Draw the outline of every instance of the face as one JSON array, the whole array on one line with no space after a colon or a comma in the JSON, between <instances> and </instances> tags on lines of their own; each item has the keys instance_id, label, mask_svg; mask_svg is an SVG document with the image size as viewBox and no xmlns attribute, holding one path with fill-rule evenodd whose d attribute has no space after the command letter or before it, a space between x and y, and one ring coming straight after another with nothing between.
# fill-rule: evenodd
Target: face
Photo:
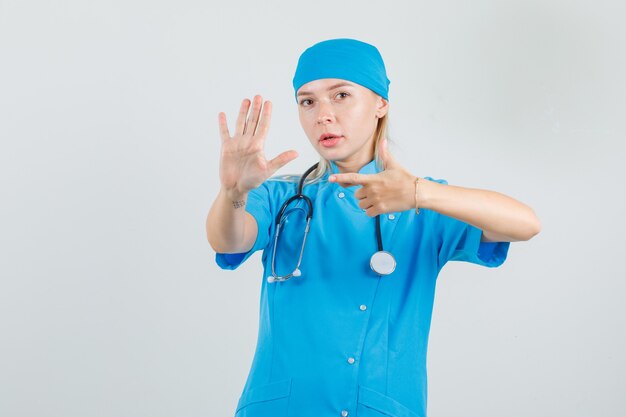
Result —
<instances>
[{"instance_id":1,"label":"face","mask_svg":"<svg viewBox=\"0 0 626 417\"><path fill-rule=\"evenodd\" d=\"M334 161L338 167L356 172L374 158L374 136L378 120L388 112L388 102L371 90L358 84L345 80L333 78L315 80L301 86L297 92L299 115L300 122L308 138L313 146L322 157ZM339 137L328 141L320 140L323 134L332 134Z\"/></svg>"}]
</instances>

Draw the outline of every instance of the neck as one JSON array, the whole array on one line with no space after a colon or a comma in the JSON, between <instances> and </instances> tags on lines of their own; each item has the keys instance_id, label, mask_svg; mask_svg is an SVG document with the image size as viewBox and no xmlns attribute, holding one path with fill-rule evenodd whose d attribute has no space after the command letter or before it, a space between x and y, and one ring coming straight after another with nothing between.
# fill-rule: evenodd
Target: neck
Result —
<instances>
[{"instance_id":1,"label":"neck","mask_svg":"<svg viewBox=\"0 0 626 417\"><path fill-rule=\"evenodd\" d=\"M334 161L334 162L338 169L339 173L356 173L360 171L362 167L363 167L373 160L373 155L365 160L343 161Z\"/></svg>"}]
</instances>

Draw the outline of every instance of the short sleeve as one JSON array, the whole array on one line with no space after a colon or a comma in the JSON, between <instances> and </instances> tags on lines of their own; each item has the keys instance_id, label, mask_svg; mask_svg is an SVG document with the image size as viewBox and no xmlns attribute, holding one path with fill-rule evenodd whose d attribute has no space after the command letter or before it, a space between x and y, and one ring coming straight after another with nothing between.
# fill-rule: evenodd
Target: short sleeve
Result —
<instances>
[{"instance_id":1,"label":"short sleeve","mask_svg":"<svg viewBox=\"0 0 626 417\"><path fill-rule=\"evenodd\" d=\"M271 216L269 192L266 182L258 187L249 191L245 207L245 210L253 216L257 222L258 230L257 237L253 246L248 252L227 254L225 253L216 253L216 263L220 268L234 270L247 260L256 251L265 248L269 242L270 230L272 218Z\"/></svg>"},{"instance_id":2,"label":"short sleeve","mask_svg":"<svg viewBox=\"0 0 626 417\"><path fill-rule=\"evenodd\" d=\"M461 261L468 262L492 268L500 266L506 259L511 242L481 242L482 230L470 224L449 216L435 212L436 214L436 227L440 236L440 244L438 256L439 268L449 261ZM432 180L443 184L447 184L447 180Z\"/></svg>"}]
</instances>

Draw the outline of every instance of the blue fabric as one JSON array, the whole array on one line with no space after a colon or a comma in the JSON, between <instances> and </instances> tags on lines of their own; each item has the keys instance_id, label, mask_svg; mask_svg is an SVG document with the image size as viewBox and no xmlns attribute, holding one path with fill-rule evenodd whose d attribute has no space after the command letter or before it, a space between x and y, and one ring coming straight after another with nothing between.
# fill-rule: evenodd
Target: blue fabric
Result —
<instances>
[{"instance_id":1,"label":"blue fabric","mask_svg":"<svg viewBox=\"0 0 626 417\"><path fill-rule=\"evenodd\" d=\"M274 176L249 193L246 209L257 220L259 234L253 248L245 254L216 254L216 261L224 269L235 269L255 251L262 249L263 274L260 278L260 313L257 345L249 374L236 408L235 417L304 417L341 416L342 409L348 411L348 416L369 417L380 416L425 417L427 405L427 348L437 275L447 261L463 261L495 268L505 262L510 242L480 242L481 229L428 209L420 209L419 216L412 210L381 215L381 229L384 248L394 254L398 265L392 274L380 277L370 269L369 258L377 250L375 219L366 215L353 194L360 186L344 187L327 181L327 172L321 182L304 186L304 193L312 199L314 212L301 266L302 275L283 282L268 283L266 278L271 274L271 257L276 215L284 201L297 191L297 181ZM374 159L358 171L364 175L379 172ZM293 261L277 252L276 266ZM332 173L340 172L335 163L331 161Z\"/></svg>"},{"instance_id":2,"label":"blue fabric","mask_svg":"<svg viewBox=\"0 0 626 417\"><path fill-rule=\"evenodd\" d=\"M368 88L387 100L390 81L387 77L384 62L381 55L375 46L358 40L346 38L339 38L322 41L306 49L299 58L293 81L294 93L297 103L297 91L303 85L314 80L326 78L336 78L351 81Z\"/></svg>"}]
</instances>

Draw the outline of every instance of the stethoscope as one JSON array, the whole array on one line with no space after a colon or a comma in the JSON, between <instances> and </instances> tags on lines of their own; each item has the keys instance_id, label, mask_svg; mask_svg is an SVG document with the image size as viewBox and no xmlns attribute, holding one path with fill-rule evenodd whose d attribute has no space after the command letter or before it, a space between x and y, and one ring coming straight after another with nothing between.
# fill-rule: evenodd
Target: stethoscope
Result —
<instances>
[{"instance_id":1,"label":"stethoscope","mask_svg":"<svg viewBox=\"0 0 626 417\"><path fill-rule=\"evenodd\" d=\"M307 170L300 179L297 193L284 202L275 220L276 230L272 254L271 268L273 274L266 279L270 283L277 281L285 281L293 277L297 277L301 276L301 272L299 268L301 263L306 240L310 226L310 222L313 215L313 205L310 199L302 193L304 182L307 176L318 167L319 163L316 163ZM283 276L278 276L275 272L275 263L276 249L280 232L285 220L283 216L288 207L291 202L299 199L304 200L307 208L306 225L298 262L293 272ZM370 268L376 273L380 275L389 275L395 270L396 264L395 258L390 252L383 250L380 220L380 215L376 215L376 234L378 251L373 254L370 259Z\"/></svg>"}]
</instances>

